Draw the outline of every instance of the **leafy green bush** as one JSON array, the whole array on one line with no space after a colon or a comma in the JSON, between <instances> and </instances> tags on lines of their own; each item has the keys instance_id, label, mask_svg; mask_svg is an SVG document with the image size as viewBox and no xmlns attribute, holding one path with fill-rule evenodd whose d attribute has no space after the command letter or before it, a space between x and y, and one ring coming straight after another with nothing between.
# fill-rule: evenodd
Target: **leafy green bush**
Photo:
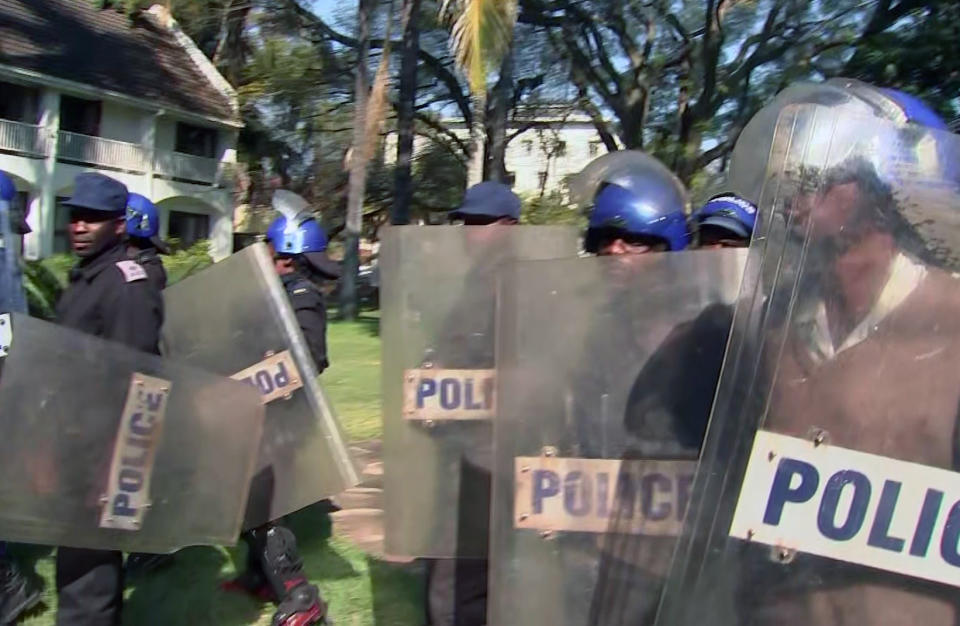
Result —
<instances>
[{"instance_id":1,"label":"leafy green bush","mask_svg":"<svg viewBox=\"0 0 960 626\"><path fill-rule=\"evenodd\" d=\"M537 194L525 195L523 199L523 206L520 220L521 224L544 225L572 225L582 229L586 228L587 221L585 213L569 202L564 193L558 190L554 190L541 196Z\"/></svg>"},{"instance_id":2,"label":"leafy green bush","mask_svg":"<svg viewBox=\"0 0 960 626\"><path fill-rule=\"evenodd\" d=\"M168 276L168 286L190 276L212 264L214 260L209 256L210 244L208 240L201 240L184 250L177 250L174 254L162 257L164 266Z\"/></svg>"}]
</instances>

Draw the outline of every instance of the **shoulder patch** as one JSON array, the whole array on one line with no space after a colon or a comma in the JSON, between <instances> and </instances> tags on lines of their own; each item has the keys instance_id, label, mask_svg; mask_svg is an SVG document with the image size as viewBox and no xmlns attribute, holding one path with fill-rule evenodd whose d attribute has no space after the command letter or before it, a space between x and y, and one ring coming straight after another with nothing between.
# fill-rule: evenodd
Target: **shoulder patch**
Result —
<instances>
[{"instance_id":1,"label":"shoulder patch","mask_svg":"<svg viewBox=\"0 0 960 626\"><path fill-rule=\"evenodd\" d=\"M129 260L116 262L116 265L123 275L126 283L128 283L147 279L148 277L146 272L142 266L135 261Z\"/></svg>"}]
</instances>

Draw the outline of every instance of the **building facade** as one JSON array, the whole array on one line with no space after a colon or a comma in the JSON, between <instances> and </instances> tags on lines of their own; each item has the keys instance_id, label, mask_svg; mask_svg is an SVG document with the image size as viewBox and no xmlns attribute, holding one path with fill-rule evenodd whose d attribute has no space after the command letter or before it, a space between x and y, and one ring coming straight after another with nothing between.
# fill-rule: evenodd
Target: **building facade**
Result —
<instances>
[{"instance_id":1,"label":"building facade","mask_svg":"<svg viewBox=\"0 0 960 626\"><path fill-rule=\"evenodd\" d=\"M541 115L528 119L521 118L512 120L508 125L507 136L509 140L506 151L505 164L513 190L519 195L526 197L558 191L565 191L565 184L569 177L581 171L587 164L607 151L593 123L587 116L580 114L558 115ZM469 140L469 130L462 120L453 119L440 122L463 141ZM385 159L388 164L396 161L396 133L390 133L385 142ZM414 156L428 149L433 139L419 134L414 141Z\"/></svg>"},{"instance_id":2,"label":"building facade","mask_svg":"<svg viewBox=\"0 0 960 626\"><path fill-rule=\"evenodd\" d=\"M68 211L59 203L71 195L74 178L83 171L97 171L123 181L129 190L151 198L161 211L161 235L185 246L199 239L210 239L213 258L219 259L231 253L233 224L232 174L236 163L236 141L241 124L235 92L160 5L132 18L112 10L95 8L89 0L0 0L0 168L13 176L19 189L17 202L33 231L24 239L24 255L33 259L67 250Z\"/></svg>"}]
</instances>

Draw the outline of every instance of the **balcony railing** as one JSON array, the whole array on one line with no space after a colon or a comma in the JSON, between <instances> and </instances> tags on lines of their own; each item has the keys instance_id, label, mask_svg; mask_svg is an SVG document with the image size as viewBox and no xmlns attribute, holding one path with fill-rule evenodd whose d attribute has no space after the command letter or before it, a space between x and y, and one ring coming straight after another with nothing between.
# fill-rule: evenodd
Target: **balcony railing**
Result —
<instances>
[{"instance_id":1,"label":"balcony railing","mask_svg":"<svg viewBox=\"0 0 960 626\"><path fill-rule=\"evenodd\" d=\"M60 131L58 136L57 159L66 162L97 166L116 170L143 174L149 170L150 157L143 145L64 131ZM203 184L217 184L221 163L216 159L200 157L173 151L159 151L155 153L153 164L154 175L168 179ZM43 158L50 154L50 143L46 139L44 127L6 120L0 120L0 150L35 158Z\"/></svg>"},{"instance_id":2,"label":"balcony railing","mask_svg":"<svg viewBox=\"0 0 960 626\"><path fill-rule=\"evenodd\" d=\"M219 162L215 159L195 156L173 151L157 151L154 163L154 168L156 175L171 179L211 184L216 182Z\"/></svg>"},{"instance_id":3,"label":"balcony railing","mask_svg":"<svg viewBox=\"0 0 960 626\"><path fill-rule=\"evenodd\" d=\"M74 133L65 131L59 132L58 159L64 161L69 161L141 173L147 170L147 163L146 152L140 145L131 143Z\"/></svg>"},{"instance_id":4,"label":"balcony railing","mask_svg":"<svg viewBox=\"0 0 960 626\"><path fill-rule=\"evenodd\" d=\"M41 158L45 157L48 153L43 127L9 120L0 120L0 150L14 152L28 157Z\"/></svg>"}]
</instances>

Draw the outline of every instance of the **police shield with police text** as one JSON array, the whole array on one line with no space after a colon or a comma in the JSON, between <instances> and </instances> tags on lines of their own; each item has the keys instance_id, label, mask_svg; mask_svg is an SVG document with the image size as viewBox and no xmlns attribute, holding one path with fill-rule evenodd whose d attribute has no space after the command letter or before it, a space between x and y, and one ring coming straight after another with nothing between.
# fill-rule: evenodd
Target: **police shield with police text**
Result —
<instances>
[{"instance_id":1,"label":"police shield with police text","mask_svg":"<svg viewBox=\"0 0 960 626\"><path fill-rule=\"evenodd\" d=\"M327 608L316 587L307 580L294 534L276 519L354 486L358 479L336 417L317 378L328 365L325 338L326 323L323 297L315 281L337 278L340 267L326 256L326 233L309 213L306 201L292 192L276 191L272 204L281 213L267 232L268 246L258 243L168 290L170 318L165 334L173 352L218 371L234 371L233 377L254 386L260 393L268 415L256 473L252 485L243 538L248 545L247 569L224 588L243 591L274 601L279 606L273 618L274 626L300 626L324 621ZM222 281L233 287L211 306L215 329L208 325L198 327L191 308L193 300Z\"/></svg>"},{"instance_id":2,"label":"police shield with police text","mask_svg":"<svg viewBox=\"0 0 960 626\"><path fill-rule=\"evenodd\" d=\"M494 327L496 270L510 258L549 259L576 255L576 231L567 227L480 225L476 226L392 227L384 232L381 254L383 316L382 320L385 423L386 550L389 554L444 558L460 557L486 558L491 426L496 407L494 392Z\"/></svg>"},{"instance_id":3,"label":"police shield with police text","mask_svg":"<svg viewBox=\"0 0 960 626\"><path fill-rule=\"evenodd\" d=\"M6 540L83 548L161 552L198 544L233 544L239 532L263 421L263 410L256 393L237 382L69 329L19 315L3 315L0 320L0 415L4 435L0 440L0 456L4 461L4 486L0 493L0 536Z\"/></svg>"},{"instance_id":4,"label":"police shield with police text","mask_svg":"<svg viewBox=\"0 0 960 626\"><path fill-rule=\"evenodd\" d=\"M490 624L643 624L651 621L683 517L730 322L722 309L735 298L744 256L736 250L685 251L687 232L653 216L683 214L687 194L677 179L652 158L637 152L622 156L630 165L620 172L618 159L605 159L604 171L594 181L594 212L615 217L608 222L593 214L588 238L601 257L512 264L502 273L498 297L498 416L495 426L494 514L492 518ZM611 188L620 202L607 204ZM640 250L662 249L660 254L644 254Z\"/></svg>"},{"instance_id":5,"label":"police shield with police text","mask_svg":"<svg viewBox=\"0 0 960 626\"><path fill-rule=\"evenodd\" d=\"M960 140L913 98L850 81L792 87L749 124L736 151L735 185L759 197L760 218L747 269L685 531L658 618L662 624L956 624L960 613L956 600L960 577L960 495L957 489L957 434L960 391L960 287L956 272L960 247Z\"/></svg>"},{"instance_id":6,"label":"police shield with police text","mask_svg":"<svg viewBox=\"0 0 960 626\"><path fill-rule=\"evenodd\" d=\"M262 395L267 415L257 472L253 482L244 528L254 528L345 490L359 481L336 415L318 380L318 367L282 284L275 271L273 258L264 244L256 244L165 290L168 317L164 328L164 344L168 354L186 362L233 377L254 386Z\"/></svg>"}]
</instances>

